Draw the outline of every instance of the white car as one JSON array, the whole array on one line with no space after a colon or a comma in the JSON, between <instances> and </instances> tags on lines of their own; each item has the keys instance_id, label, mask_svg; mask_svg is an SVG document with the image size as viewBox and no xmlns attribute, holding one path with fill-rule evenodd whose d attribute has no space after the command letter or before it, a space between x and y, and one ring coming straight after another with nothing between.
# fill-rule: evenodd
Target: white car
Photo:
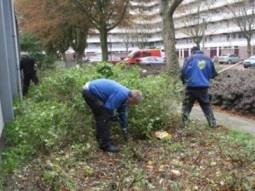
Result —
<instances>
[{"instance_id":1,"label":"white car","mask_svg":"<svg viewBox=\"0 0 255 191\"><path fill-rule=\"evenodd\" d=\"M95 62L101 62L102 60L102 55L100 54L96 55L90 56L88 58L88 62L94 63Z\"/></svg>"},{"instance_id":2,"label":"white car","mask_svg":"<svg viewBox=\"0 0 255 191\"><path fill-rule=\"evenodd\" d=\"M252 56L248 58L249 59L244 60L243 64L244 68L252 67L255 68L255 56Z\"/></svg>"},{"instance_id":3,"label":"white car","mask_svg":"<svg viewBox=\"0 0 255 191\"><path fill-rule=\"evenodd\" d=\"M166 63L163 57L150 56L148 57L139 58L138 63L142 65L151 65L156 64L154 65L160 64L164 64Z\"/></svg>"},{"instance_id":4,"label":"white car","mask_svg":"<svg viewBox=\"0 0 255 191\"><path fill-rule=\"evenodd\" d=\"M233 64L239 62L241 60L237 55L233 54L227 54L229 55L224 55L219 57L218 60L219 64L225 64L223 63L228 64Z\"/></svg>"}]
</instances>

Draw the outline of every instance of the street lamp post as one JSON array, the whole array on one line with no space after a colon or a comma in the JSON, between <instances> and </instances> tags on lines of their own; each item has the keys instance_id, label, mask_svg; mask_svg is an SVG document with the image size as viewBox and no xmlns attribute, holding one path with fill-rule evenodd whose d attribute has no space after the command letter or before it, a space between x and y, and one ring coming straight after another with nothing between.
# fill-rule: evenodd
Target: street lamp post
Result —
<instances>
[{"instance_id":1,"label":"street lamp post","mask_svg":"<svg viewBox=\"0 0 255 191\"><path fill-rule=\"evenodd\" d=\"M110 43L110 59L112 62L112 37L111 33L109 37Z\"/></svg>"},{"instance_id":2,"label":"street lamp post","mask_svg":"<svg viewBox=\"0 0 255 191\"><path fill-rule=\"evenodd\" d=\"M202 34L202 49L204 52L205 48L205 35L206 25L205 18L203 18L202 21L202 27L203 27L202 31L203 29Z\"/></svg>"}]
</instances>

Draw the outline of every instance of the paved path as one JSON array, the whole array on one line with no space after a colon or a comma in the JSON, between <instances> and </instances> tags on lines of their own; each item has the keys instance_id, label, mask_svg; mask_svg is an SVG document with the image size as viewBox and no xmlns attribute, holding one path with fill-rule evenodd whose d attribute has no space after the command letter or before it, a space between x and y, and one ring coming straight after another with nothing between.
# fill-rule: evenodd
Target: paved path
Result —
<instances>
[{"instance_id":1,"label":"paved path","mask_svg":"<svg viewBox=\"0 0 255 191\"><path fill-rule=\"evenodd\" d=\"M216 111L214 111L215 116L218 124L226 126L228 128L233 129L239 131L246 132L255 135L255 120L248 119L243 117L237 116L230 114L225 113ZM194 106L191 113L191 118L199 119L200 120L204 122L206 122L205 118L199 106Z\"/></svg>"}]
</instances>

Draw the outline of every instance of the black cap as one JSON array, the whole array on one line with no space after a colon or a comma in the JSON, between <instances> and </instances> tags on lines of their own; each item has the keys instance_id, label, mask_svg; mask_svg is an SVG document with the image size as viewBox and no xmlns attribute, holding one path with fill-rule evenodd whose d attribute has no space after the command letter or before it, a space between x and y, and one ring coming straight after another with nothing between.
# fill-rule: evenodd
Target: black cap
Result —
<instances>
[{"instance_id":1,"label":"black cap","mask_svg":"<svg viewBox=\"0 0 255 191\"><path fill-rule=\"evenodd\" d=\"M200 50L199 47L195 46L193 48L192 46L191 53L194 54L195 52Z\"/></svg>"}]
</instances>

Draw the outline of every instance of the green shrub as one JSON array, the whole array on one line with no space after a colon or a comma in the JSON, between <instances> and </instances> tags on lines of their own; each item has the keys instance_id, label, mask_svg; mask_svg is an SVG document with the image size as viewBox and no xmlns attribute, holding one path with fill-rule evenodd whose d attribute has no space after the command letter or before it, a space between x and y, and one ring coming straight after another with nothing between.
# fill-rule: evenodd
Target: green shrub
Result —
<instances>
[{"instance_id":1,"label":"green shrub","mask_svg":"<svg viewBox=\"0 0 255 191\"><path fill-rule=\"evenodd\" d=\"M56 56L52 54L45 54L42 46L39 40L33 34L29 33L22 33L20 40L20 44L21 50L22 51L29 53L35 60L40 70L51 69L55 67L54 64L56 60Z\"/></svg>"},{"instance_id":2,"label":"green shrub","mask_svg":"<svg viewBox=\"0 0 255 191\"><path fill-rule=\"evenodd\" d=\"M129 117L130 136L144 138L148 137L153 130L172 127L178 125L178 116L176 116L176 96L175 92L174 81L165 76L150 76L143 78L140 77L140 70L136 67L127 67L123 65L118 65L114 66L103 63L96 66L88 65L81 68L74 68L67 70L64 69L51 71L38 87L34 87L23 101L17 103L15 108L16 120L9 124L6 128L7 148L3 154L4 163L3 161L4 172L11 172L26 160L31 158L36 155L49 153L73 144L79 145L91 144L91 137L94 141L94 131L91 127L92 116L81 95L81 88L87 81L102 77L107 77L115 80L132 89L138 89L142 91L144 96L144 100L142 104L136 107L130 108Z\"/></svg>"}]
</instances>

